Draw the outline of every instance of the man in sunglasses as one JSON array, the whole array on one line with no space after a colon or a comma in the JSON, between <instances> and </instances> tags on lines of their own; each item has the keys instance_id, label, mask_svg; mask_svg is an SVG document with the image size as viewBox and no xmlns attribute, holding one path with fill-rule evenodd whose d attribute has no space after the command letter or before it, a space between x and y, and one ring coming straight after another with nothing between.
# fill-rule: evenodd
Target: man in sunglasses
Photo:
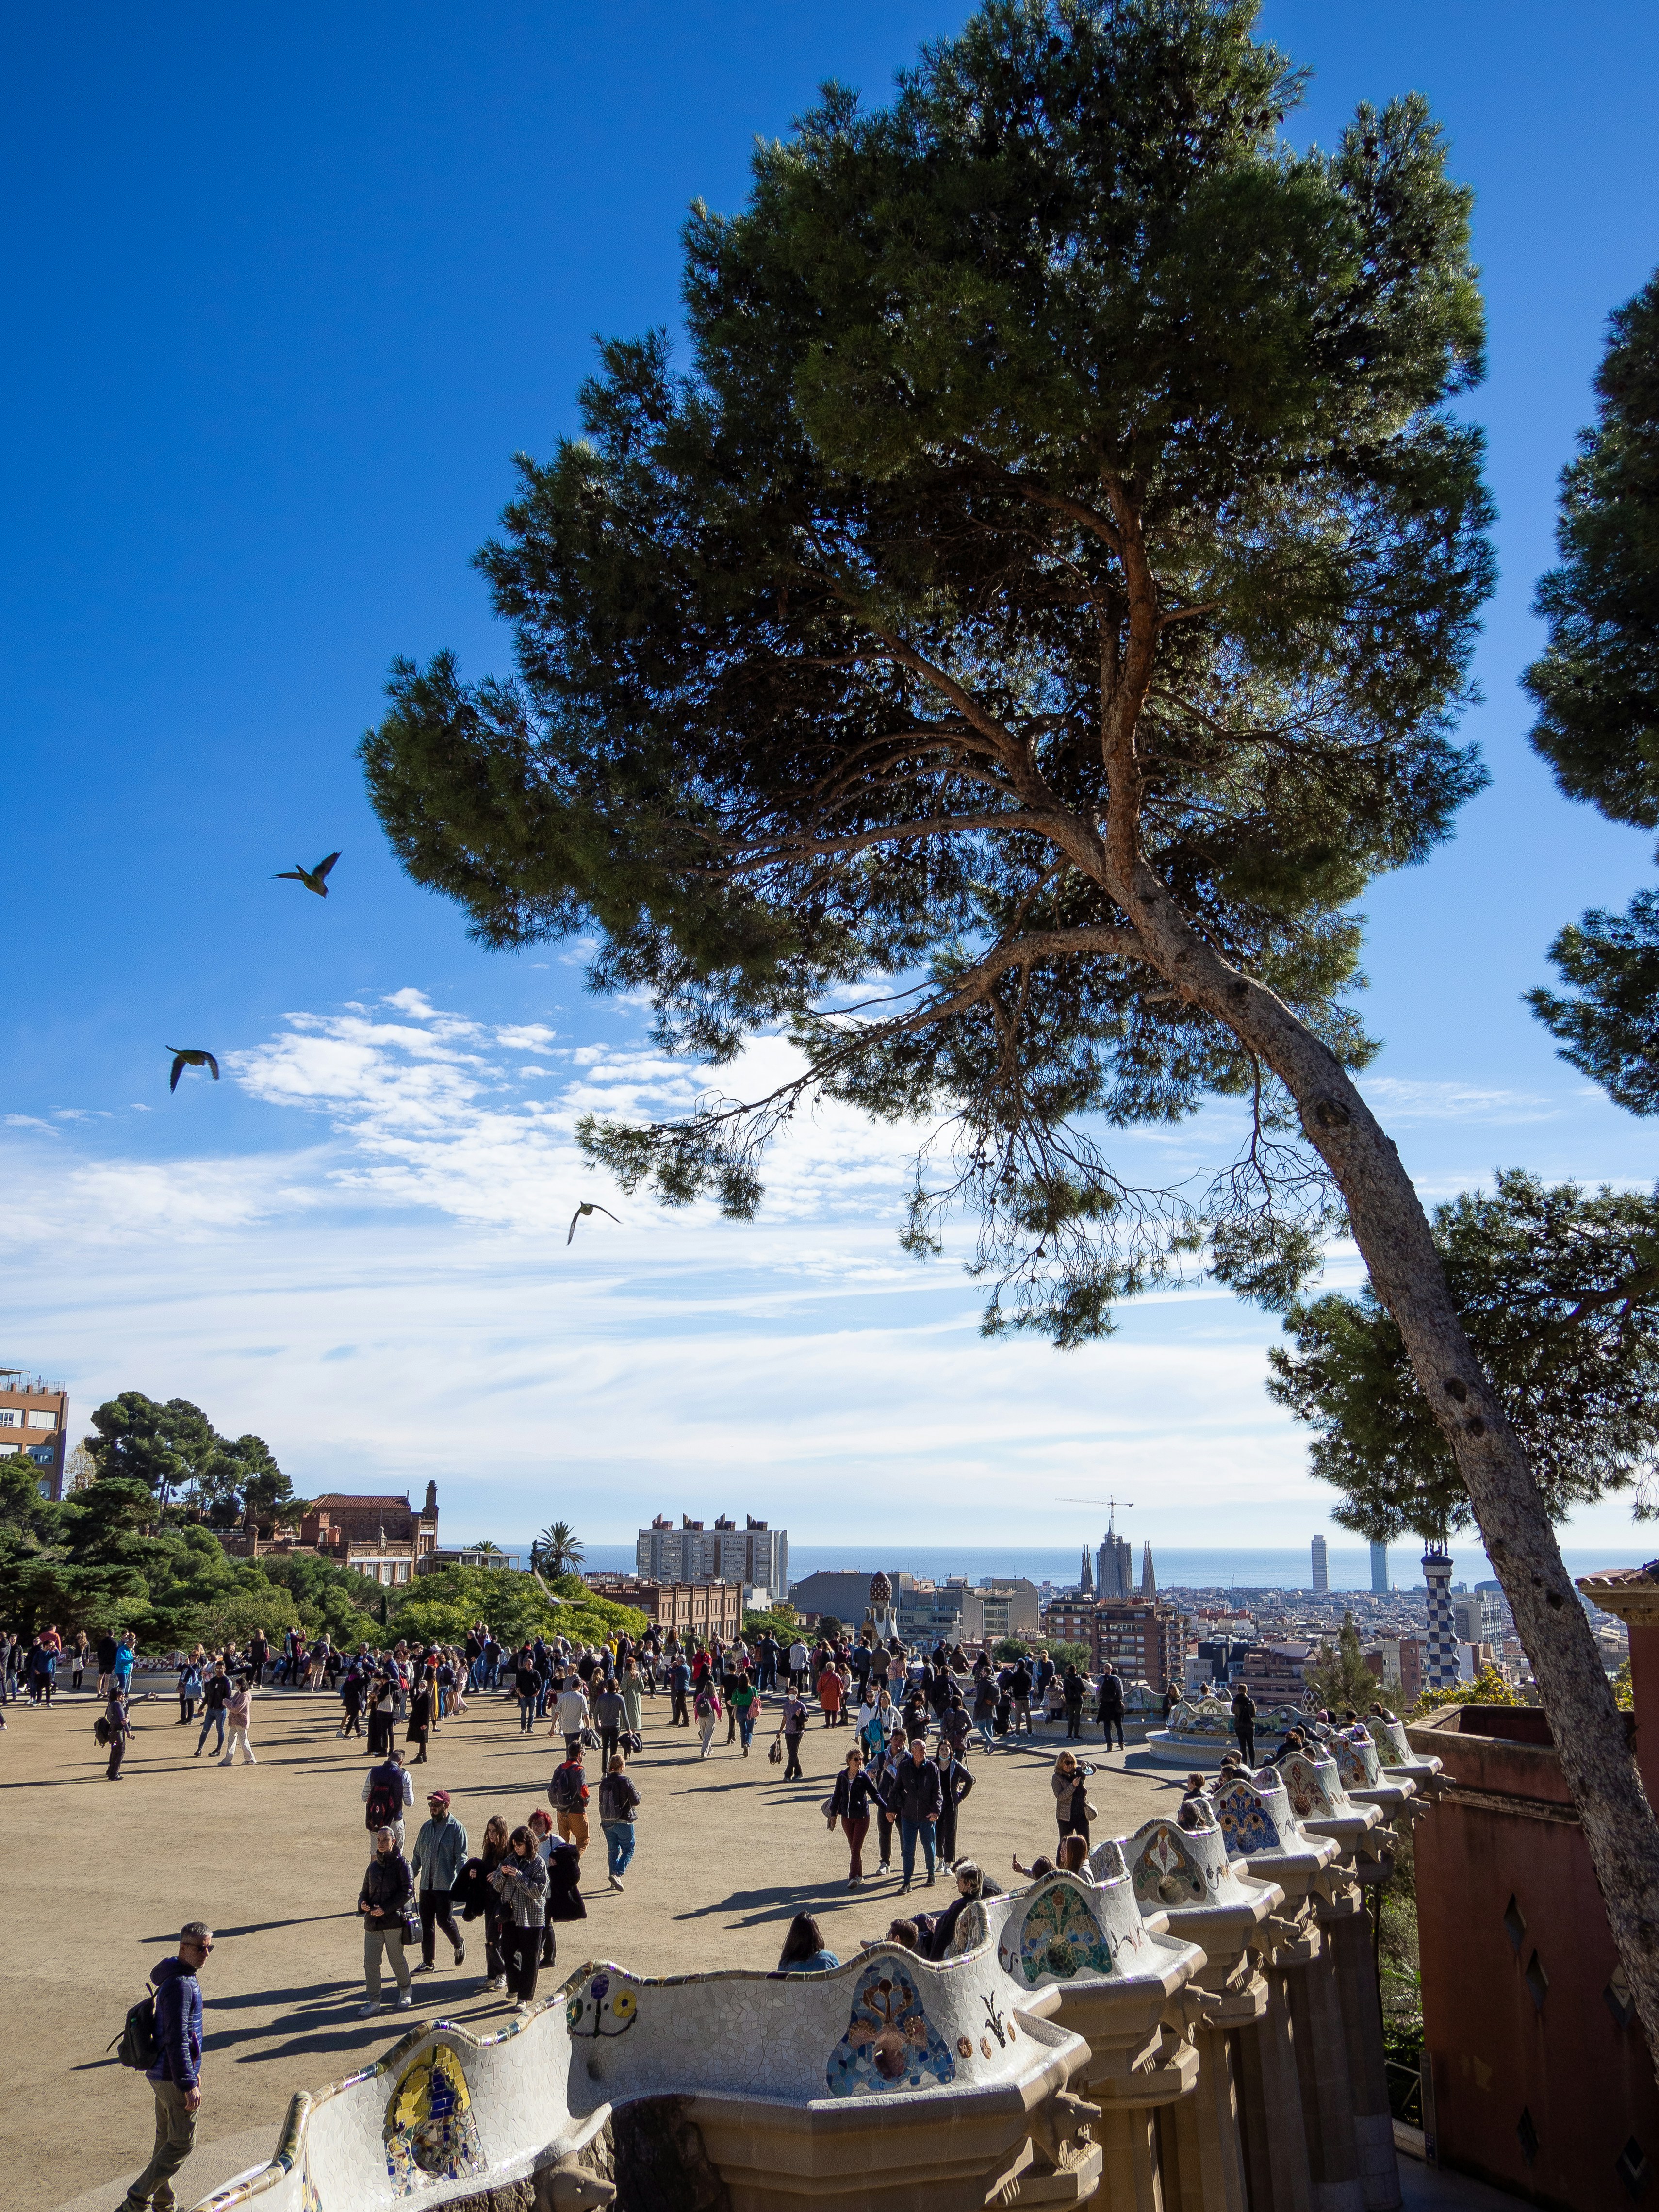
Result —
<instances>
[{"instance_id":1,"label":"man in sunglasses","mask_svg":"<svg viewBox=\"0 0 1659 2212\"><path fill-rule=\"evenodd\" d=\"M155 2096L155 2136L151 2163L129 2189L121 2212L141 2212L148 2205L156 2212L173 2212L173 2178L192 2152L200 2098L199 2069L202 2048L203 2004L198 1974L214 1946L213 1932L201 1922L191 1922L180 1930L177 1957L164 1960L152 1972L159 2058L146 2072Z\"/></svg>"}]
</instances>

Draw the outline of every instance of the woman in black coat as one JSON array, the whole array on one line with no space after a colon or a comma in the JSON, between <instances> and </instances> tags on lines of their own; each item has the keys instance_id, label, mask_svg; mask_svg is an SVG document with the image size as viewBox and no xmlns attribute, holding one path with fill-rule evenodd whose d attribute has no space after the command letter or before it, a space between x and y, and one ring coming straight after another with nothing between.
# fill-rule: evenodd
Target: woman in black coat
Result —
<instances>
[{"instance_id":1,"label":"woman in black coat","mask_svg":"<svg viewBox=\"0 0 1659 2212\"><path fill-rule=\"evenodd\" d=\"M411 1764L427 1763L434 1704L434 1689L432 1684L423 1674L411 1695L406 1727L406 1743L419 1745L419 1751Z\"/></svg>"},{"instance_id":2,"label":"woman in black coat","mask_svg":"<svg viewBox=\"0 0 1659 2212\"><path fill-rule=\"evenodd\" d=\"M942 1802L935 1829L935 1849L939 1861L947 1866L952 1865L957 1856L957 1814L959 1807L975 1786L975 1778L961 1759L955 1757L948 1739L942 1742L936 1761L941 1778Z\"/></svg>"},{"instance_id":3,"label":"woman in black coat","mask_svg":"<svg viewBox=\"0 0 1659 2212\"><path fill-rule=\"evenodd\" d=\"M556 1963L555 1923L586 1918L586 1905L580 1888L580 1854L577 1847L554 1835L551 1817L538 1807L529 1816L530 1825L538 1839L538 1854L546 1861L549 1877L545 1925L538 1964L550 1967Z\"/></svg>"}]
</instances>

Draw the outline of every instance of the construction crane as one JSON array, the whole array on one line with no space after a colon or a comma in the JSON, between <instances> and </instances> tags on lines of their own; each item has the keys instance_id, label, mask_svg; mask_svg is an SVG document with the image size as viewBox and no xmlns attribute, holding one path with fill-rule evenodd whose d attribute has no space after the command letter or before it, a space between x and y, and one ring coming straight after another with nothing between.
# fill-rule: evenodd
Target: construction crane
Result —
<instances>
[{"instance_id":1,"label":"construction crane","mask_svg":"<svg viewBox=\"0 0 1659 2212\"><path fill-rule=\"evenodd\" d=\"M1109 1497L1104 1500L1097 1498L1064 1498L1055 1502L1069 1502L1097 1506L1103 1503L1109 1506L1109 1534L1115 1533L1115 1516L1117 1506L1121 1504L1126 1510L1134 1510L1134 1501L1125 1501Z\"/></svg>"}]
</instances>

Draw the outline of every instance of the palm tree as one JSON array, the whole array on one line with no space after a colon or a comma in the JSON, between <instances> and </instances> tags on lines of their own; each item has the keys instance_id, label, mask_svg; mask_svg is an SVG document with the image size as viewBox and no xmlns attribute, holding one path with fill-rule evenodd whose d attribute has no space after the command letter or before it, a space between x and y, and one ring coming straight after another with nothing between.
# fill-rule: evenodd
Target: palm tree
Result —
<instances>
[{"instance_id":1,"label":"palm tree","mask_svg":"<svg viewBox=\"0 0 1659 2212\"><path fill-rule=\"evenodd\" d=\"M562 1520L554 1522L535 1539L532 1547L532 1566L555 1576L578 1571L586 1553L571 1525Z\"/></svg>"}]
</instances>

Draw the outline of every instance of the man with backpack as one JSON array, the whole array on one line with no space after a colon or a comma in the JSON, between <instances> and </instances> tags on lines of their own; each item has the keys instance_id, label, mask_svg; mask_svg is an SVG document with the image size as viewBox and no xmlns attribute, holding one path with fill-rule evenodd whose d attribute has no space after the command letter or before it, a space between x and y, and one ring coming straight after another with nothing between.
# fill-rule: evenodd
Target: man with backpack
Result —
<instances>
[{"instance_id":1,"label":"man with backpack","mask_svg":"<svg viewBox=\"0 0 1659 2212\"><path fill-rule=\"evenodd\" d=\"M192 2151L201 2096L199 2070L202 2047L203 2006L198 1975L215 1942L211 1930L202 1922L191 1922L180 1930L177 1956L161 1961L149 1977L156 1992L150 2005L130 2014L120 2054L124 2064L143 2064L143 2049L129 2050L137 2042L154 2052L145 2072L155 2094L155 2132L152 2161L127 2191L121 2212L140 2212L152 2204L155 2212L173 2212L173 2178Z\"/></svg>"},{"instance_id":2,"label":"man with backpack","mask_svg":"<svg viewBox=\"0 0 1659 2212\"><path fill-rule=\"evenodd\" d=\"M367 1809L365 1824L371 1835L386 1827L393 1830L400 1852L404 1840L404 1811L413 1802L412 1779L404 1768L403 1751L392 1747L385 1762L369 1769L364 1781L361 1797Z\"/></svg>"},{"instance_id":3,"label":"man with backpack","mask_svg":"<svg viewBox=\"0 0 1659 2212\"><path fill-rule=\"evenodd\" d=\"M553 1773L548 1793L562 1840L574 1845L579 1853L586 1850L588 1839L588 1825L586 1808L590 1796L584 1773L581 1745L578 1738L575 1747Z\"/></svg>"}]
</instances>

